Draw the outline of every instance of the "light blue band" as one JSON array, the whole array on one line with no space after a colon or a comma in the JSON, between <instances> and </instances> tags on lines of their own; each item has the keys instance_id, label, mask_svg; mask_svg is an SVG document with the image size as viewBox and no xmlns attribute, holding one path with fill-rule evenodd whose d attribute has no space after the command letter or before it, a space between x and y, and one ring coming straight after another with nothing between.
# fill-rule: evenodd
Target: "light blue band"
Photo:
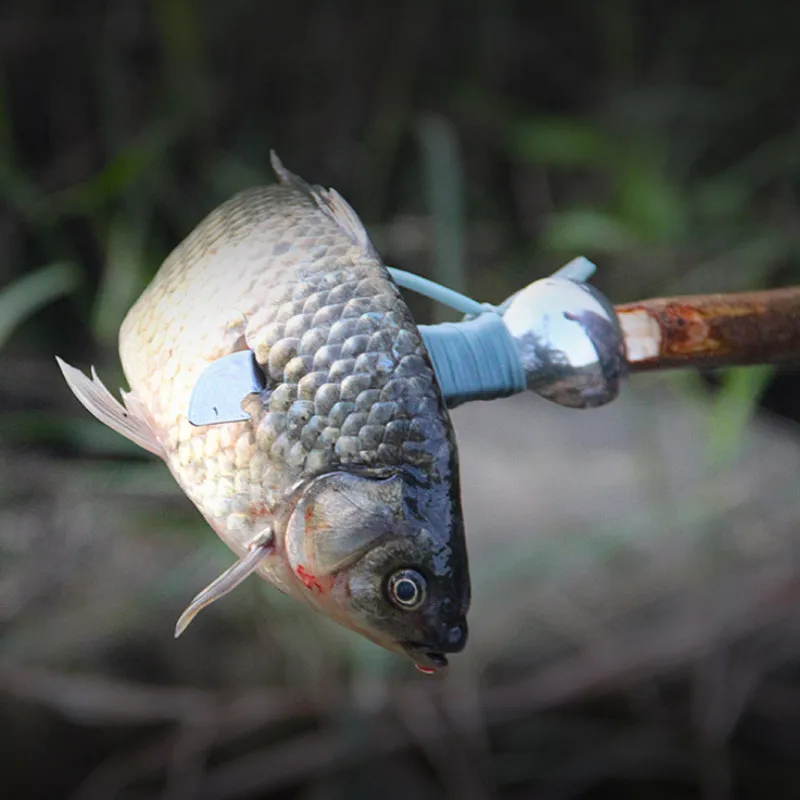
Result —
<instances>
[{"instance_id":1,"label":"light blue band","mask_svg":"<svg viewBox=\"0 0 800 800\"><path fill-rule=\"evenodd\" d=\"M427 297L467 315L478 315L487 312L491 307L480 303L464 295L425 278L393 267L387 268L397 285Z\"/></svg>"},{"instance_id":2,"label":"light blue band","mask_svg":"<svg viewBox=\"0 0 800 800\"><path fill-rule=\"evenodd\" d=\"M501 313L507 308L514 296L514 294L498 307L479 303L471 298L418 275L397 268L386 267L396 284L401 287L425 296L464 314L472 316L491 311ZM579 256L569 262L554 273L552 277L560 277L582 282L588 281L596 270L596 265L585 257Z\"/></svg>"},{"instance_id":3,"label":"light blue band","mask_svg":"<svg viewBox=\"0 0 800 800\"><path fill-rule=\"evenodd\" d=\"M457 323L441 323L436 325L419 327L428 350L447 406L453 408L465 402L479 399L488 400L521 392L526 389L526 378L515 344L501 317L494 313L483 313L473 319Z\"/></svg>"}]
</instances>

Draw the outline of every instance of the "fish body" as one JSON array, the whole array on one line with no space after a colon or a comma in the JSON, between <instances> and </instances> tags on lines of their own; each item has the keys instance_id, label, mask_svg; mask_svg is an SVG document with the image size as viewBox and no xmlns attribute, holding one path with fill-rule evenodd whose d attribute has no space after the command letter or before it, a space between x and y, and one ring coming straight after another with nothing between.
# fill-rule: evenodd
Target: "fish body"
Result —
<instances>
[{"instance_id":1,"label":"fish body","mask_svg":"<svg viewBox=\"0 0 800 800\"><path fill-rule=\"evenodd\" d=\"M131 389L122 408L99 382L60 362L73 391L95 416L164 459L178 483L227 545L243 559L260 547L248 566L282 590L388 649L408 653L419 666L429 669L445 665L444 653L461 650L466 640L469 579L459 490L457 450L452 427L424 342L398 290L354 211L336 192L310 187L274 159L279 183L242 192L215 210L173 251L123 321L119 339L121 362ZM216 360L240 350L251 350L263 375L263 389L247 396L241 406L250 419L197 427L186 415L192 392L202 373Z\"/></svg>"}]
</instances>

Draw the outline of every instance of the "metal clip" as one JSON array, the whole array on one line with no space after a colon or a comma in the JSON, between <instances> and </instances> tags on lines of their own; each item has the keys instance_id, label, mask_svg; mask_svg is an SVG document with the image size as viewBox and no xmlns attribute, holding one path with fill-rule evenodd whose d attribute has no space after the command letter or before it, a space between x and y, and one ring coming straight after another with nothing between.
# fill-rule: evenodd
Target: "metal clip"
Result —
<instances>
[{"instance_id":1,"label":"metal clip","mask_svg":"<svg viewBox=\"0 0 800 800\"><path fill-rule=\"evenodd\" d=\"M201 426L249 420L251 415L242 409L242 401L250 394L263 392L266 386L265 377L251 350L243 350L224 356L210 364L202 373L195 384L189 403L188 416L189 422L195 426Z\"/></svg>"}]
</instances>

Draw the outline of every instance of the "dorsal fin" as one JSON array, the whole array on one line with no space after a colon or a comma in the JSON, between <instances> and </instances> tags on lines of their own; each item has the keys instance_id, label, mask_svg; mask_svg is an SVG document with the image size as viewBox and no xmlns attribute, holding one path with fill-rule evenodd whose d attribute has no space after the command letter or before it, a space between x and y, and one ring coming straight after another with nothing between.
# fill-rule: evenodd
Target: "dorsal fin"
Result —
<instances>
[{"instance_id":1,"label":"dorsal fin","mask_svg":"<svg viewBox=\"0 0 800 800\"><path fill-rule=\"evenodd\" d=\"M91 414L104 424L155 455L165 459L166 455L154 432L146 419L140 402L134 393L123 393L124 406L112 395L99 378L93 367L91 380L81 371L71 366L56 356L56 360L68 385L77 398Z\"/></svg>"},{"instance_id":2,"label":"dorsal fin","mask_svg":"<svg viewBox=\"0 0 800 800\"><path fill-rule=\"evenodd\" d=\"M355 243L361 247L370 258L381 261L380 257L370 239L365 227L356 212L335 189L326 189L317 185L311 186L304 180L287 169L274 151L270 151L270 157L271 163L281 184L292 187L310 197L320 209L324 213L335 222L346 235Z\"/></svg>"}]
</instances>

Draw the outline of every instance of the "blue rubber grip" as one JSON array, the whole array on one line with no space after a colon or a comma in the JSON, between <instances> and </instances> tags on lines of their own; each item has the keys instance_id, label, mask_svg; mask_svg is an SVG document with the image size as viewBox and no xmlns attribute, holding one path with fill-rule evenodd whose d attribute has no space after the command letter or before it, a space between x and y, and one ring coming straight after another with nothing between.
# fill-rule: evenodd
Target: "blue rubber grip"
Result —
<instances>
[{"instance_id":1,"label":"blue rubber grip","mask_svg":"<svg viewBox=\"0 0 800 800\"><path fill-rule=\"evenodd\" d=\"M463 322L418 326L427 347L447 405L450 409L471 400L489 400L521 392L526 389L526 378L515 344L500 316L490 312Z\"/></svg>"}]
</instances>

